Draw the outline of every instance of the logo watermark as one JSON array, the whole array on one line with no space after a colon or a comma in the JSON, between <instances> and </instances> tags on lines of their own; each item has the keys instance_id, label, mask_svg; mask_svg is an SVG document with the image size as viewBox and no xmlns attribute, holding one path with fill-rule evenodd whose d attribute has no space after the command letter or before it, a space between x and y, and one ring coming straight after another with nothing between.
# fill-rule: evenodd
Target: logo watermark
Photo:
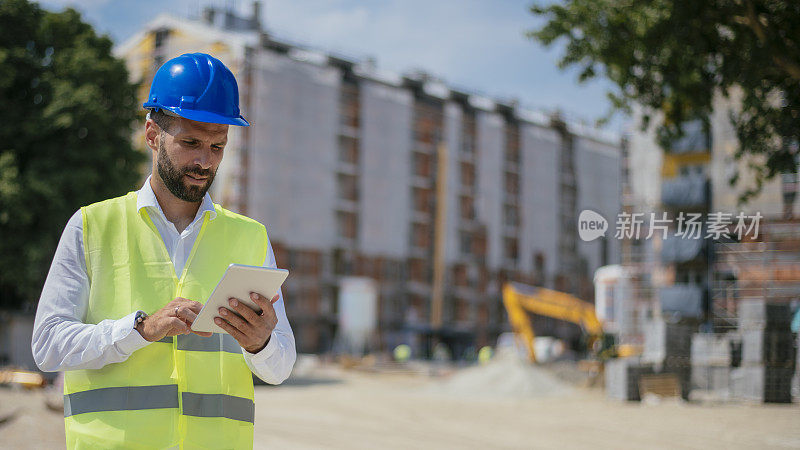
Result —
<instances>
[{"instance_id":1,"label":"logo watermark","mask_svg":"<svg viewBox=\"0 0 800 450\"><path fill-rule=\"evenodd\" d=\"M580 213L578 221L578 230L580 238L584 241L591 241L605 235L605 233L608 228L608 221L600 214L592 210L586 209Z\"/></svg>"},{"instance_id":2,"label":"logo watermark","mask_svg":"<svg viewBox=\"0 0 800 450\"><path fill-rule=\"evenodd\" d=\"M704 220L702 213L689 213L679 212L676 217L670 218L666 212L661 212L659 217L654 213L632 213L622 212L616 217L614 238L619 239L649 239L658 233L665 240L672 231L672 236L683 239L710 239L715 240L735 238L741 240L745 237L750 236L755 240L758 236L760 222L763 217L759 211L750 216L742 212L736 215L732 213L715 212L707 213ZM578 230L580 238L584 241L591 241L603 236L608 228L608 222L601 214L589 209L581 211L578 220Z\"/></svg>"}]
</instances>

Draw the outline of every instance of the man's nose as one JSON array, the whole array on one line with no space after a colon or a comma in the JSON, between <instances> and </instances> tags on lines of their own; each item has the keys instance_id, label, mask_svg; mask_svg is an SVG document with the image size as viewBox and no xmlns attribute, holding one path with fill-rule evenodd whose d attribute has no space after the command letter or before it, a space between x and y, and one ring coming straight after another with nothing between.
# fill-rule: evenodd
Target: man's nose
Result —
<instances>
[{"instance_id":1,"label":"man's nose","mask_svg":"<svg viewBox=\"0 0 800 450\"><path fill-rule=\"evenodd\" d=\"M210 169L212 163L211 150L205 147L203 150L197 153L194 163L198 165L204 170Z\"/></svg>"}]
</instances>

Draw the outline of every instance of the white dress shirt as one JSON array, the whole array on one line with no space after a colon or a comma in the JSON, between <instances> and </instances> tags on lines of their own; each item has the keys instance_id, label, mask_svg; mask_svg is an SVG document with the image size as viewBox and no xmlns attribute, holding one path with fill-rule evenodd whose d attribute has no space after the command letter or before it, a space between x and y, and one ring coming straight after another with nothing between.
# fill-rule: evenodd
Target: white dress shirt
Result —
<instances>
[{"instance_id":1,"label":"white dress shirt","mask_svg":"<svg viewBox=\"0 0 800 450\"><path fill-rule=\"evenodd\" d=\"M97 324L83 323L87 311L90 285L85 262L83 242L82 215L79 209L67 223L56 250L38 305L32 339L32 353L37 364L42 371L58 371L101 368L108 364L125 361L133 352L150 344L134 329L136 311L120 319L106 319ZM146 208L158 231L170 256L177 276L180 277L201 227L204 215L209 213L209 221L217 217L211 197L206 194L193 221L186 229L179 233L173 224L166 219L153 191L149 177L137 194L137 209ZM279 290L280 299L273 305L279 320L265 348L254 355L242 349L245 360L251 371L267 383L278 384L289 377L296 358L295 342L292 330L286 316L282 294ZM270 242L264 267L277 267Z\"/></svg>"}]
</instances>

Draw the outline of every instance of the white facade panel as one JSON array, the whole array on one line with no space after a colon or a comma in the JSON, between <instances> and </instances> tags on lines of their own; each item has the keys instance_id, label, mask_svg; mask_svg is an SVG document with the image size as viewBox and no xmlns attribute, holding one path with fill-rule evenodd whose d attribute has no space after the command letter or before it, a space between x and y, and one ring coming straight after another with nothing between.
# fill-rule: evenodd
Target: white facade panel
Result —
<instances>
[{"instance_id":1,"label":"white facade panel","mask_svg":"<svg viewBox=\"0 0 800 450\"><path fill-rule=\"evenodd\" d=\"M577 185L577 212L587 209L591 209L601 214L608 222L608 228L605 241L601 238L589 242L579 241L578 250L580 254L588 263L589 275L593 275L594 271L600 266L619 262L620 241L614 237L616 218L621 208L620 196L621 192L621 165L619 147L584 138L575 137L575 161ZM605 261L603 259L603 245L607 245ZM577 217L574 224L577 228Z\"/></svg>"},{"instance_id":2,"label":"white facade panel","mask_svg":"<svg viewBox=\"0 0 800 450\"><path fill-rule=\"evenodd\" d=\"M478 162L476 170L477 174L477 188L476 209L478 222L485 224L487 229L487 265L492 270L497 270L502 264L503 252L502 229L503 174L504 146L504 123L500 114L478 111L476 115L477 125L477 140Z\"/></svg>"},{"instance_id":3,"label":"white facade panel","mask_svg":"<svg viewBox=\"0 0 800 450\"><path fill-rule=\"evenodd\" d=\"M361 161L362 167L360 179L361 207L359 234L359 247L364 253L389 257L404 258L407 254L409 246L409 226L411 207L410 189L411 177L411 128L413 98L410 91L367 80L362 80L360 93L361 103Z\"/></svg>"},{"instance_id":4,"label":"white facade panel","mask_svg":"<svg viewBox=\"0 0 800 450\"><path fill-rule=\"evenodd\" d=\"M340 72L336 68L318 66L294 60L274 52L262 51L257 53L254 64L255 94L254 102L255 114L250 114L252 127L248 173L248 214L266 225L273 240L279 240L291 247L302 248L330 249L335 241L336 230L333 206L336 200L335 169L338 151L337 144Z\"/></svg>"},{"instance_id":5,"label":"white facade panel","mask_svg":"<svg viewBox=\"0 0 800 450\"><path fill-rule=\"evenodd\" d=\"M559 149L561 145L561 137L555 130L529 124L521 124L521 186L520 263L523 271L531 271L535 269L535 255L539 253L544 256L544 272L547 283L552 280L557 270L558 240L559 227L558 223L559 161Z\"/></svg>"}]
</instances>

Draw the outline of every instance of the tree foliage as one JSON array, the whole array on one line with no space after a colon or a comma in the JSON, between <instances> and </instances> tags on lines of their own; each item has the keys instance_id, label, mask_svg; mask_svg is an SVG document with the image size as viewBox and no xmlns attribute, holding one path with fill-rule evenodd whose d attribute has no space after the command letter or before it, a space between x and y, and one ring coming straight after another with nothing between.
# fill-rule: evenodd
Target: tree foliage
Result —
<instances>
[{"instance_id":1,"label":"tree foliage","mask_svg":"<svg viewBox=\"0 0 800 450\"><path fill-rule=\"evenodd\" d=\"M568 0L559 4L531 7L532 14L546 18L546 24L528 34L547 46L563 38L567 46L559 62L560 67L577 66L580 70L579 80L584 81L603 74L619 88L608 94L614 108L630 112L632 104L642 104L647 110L663 112L664 121L657 126L658 141L666 149L681 136L685 124L699 120L708 127L714 96L717 92L727 97L734 91L741 92L730 115L740 144L735 157L740 160L743 155L758 155L766 164L754 166L756 186L742 195L744 201L759 191L763 182L781 173L795 173L797 169L800 117L800 0ZM641 127L648 127L650 116L646 114Z\"/></svg>"},{"instance_id":2,"label":"tree foliage","mask_svg":"<svg viewBox=\"0 0 800 450\"><path fill-rule=\"evenodd\" d=\"M59 13L50 12L24 0L0 0L0 159L0 307L31 308L37 300L59 237L68 219L80 206L126 192L140 177L139 167L145 156L133 148L131 140L132 122L136 117L135 86L130 83L124 62L111 55L112 43L108 37L96 35L91 26L81 20L80 14L71 8Z\"/></svg>"}]
</instances>

